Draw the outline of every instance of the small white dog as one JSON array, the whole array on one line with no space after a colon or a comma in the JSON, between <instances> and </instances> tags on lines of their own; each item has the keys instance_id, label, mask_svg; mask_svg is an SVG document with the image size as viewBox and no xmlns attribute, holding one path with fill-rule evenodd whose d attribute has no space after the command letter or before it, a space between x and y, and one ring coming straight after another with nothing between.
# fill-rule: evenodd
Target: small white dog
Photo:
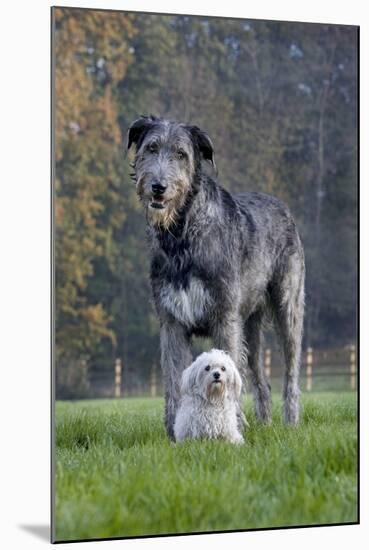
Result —
<instances>
[{"instance_id":1,"label":"small white dog","mask_svg":"<svg viewBox=\"0 0 369 550\"><path fill-rule=\"evenodd\" d=\"M177 442L190 438L224 439L230 442L238 444L243 443L244 439L237 426L237 407L241 392L242 382L240 375L231 357L225 351L214 349L209 352L205 352L198 356L192 364L183 371L181 383L181 398L174 425L174 434Z\"/></svg>"}]
</instances>

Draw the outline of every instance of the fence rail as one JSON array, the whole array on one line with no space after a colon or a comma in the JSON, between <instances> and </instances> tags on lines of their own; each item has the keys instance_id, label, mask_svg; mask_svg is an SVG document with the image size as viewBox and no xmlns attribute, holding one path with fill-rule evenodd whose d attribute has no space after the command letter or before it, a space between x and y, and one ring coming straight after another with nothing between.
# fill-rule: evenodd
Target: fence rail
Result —
<instances>
[{"instance_id":1,"label":"fence rail","mask_svg":"<svg viewBox=\"0 0 369 550\"><path fill-rule=\"evenodd\" d=\"M92 364L88 364L84 361L79 361L84 390L81 396L98 397L113 397L117 398L133 396L149 396L154 397L163 395L163 384L161 371L158 365L153 364L148 375L143 380L143 375L129 370L119 357L114 360L102 361ZM355 345L350 345L345 347L325 350L308 348L302 354L300 378L300 386L303 391L355 391L357 387L357 351ZM279 351L268 348L264 350L264 366L266 375L274 389L281 389L284 371L284 363L282 355Z\"/></svg>"},{"instance_id":2,"label":"fence rail","mask_svg":"<svg viewBox=\"0 0 369 550\"><path fill-rule=\"evenodd\" d=\"M308 348L302 354L300 378L300 383L301 389L309 392L318 389L343 389L356 391L357 385L357 357L356 346L352 344L341 348L324 350ZM266 349L264 353L264 367L267 375L271 382L276 381L282 381L284 368L282 356L279 352ZM324 388L322 388L322 381L325 381Z\"/></svg>"}]
</instances>

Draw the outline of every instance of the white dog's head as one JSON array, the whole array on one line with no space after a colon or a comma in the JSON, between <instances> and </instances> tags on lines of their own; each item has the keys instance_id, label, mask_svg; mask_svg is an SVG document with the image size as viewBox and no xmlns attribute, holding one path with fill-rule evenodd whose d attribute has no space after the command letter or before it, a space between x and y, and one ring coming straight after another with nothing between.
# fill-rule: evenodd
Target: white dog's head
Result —
<instances>
[{"instance_id":1,"label":"white dog's head","mask_svg":"<svg viewBox=\"0 0 369 550\"><path fill-rule=\"evenodd\" d=\"M222 401L228 396L234 399L238 399L241 393L242 381L239 373L231 357L225 352L221 350L213 349L209 352L205 352L198 356L194 362L182 372L181 393L189 395L200 395L205 399L212 401Z\"/></svg>"}]
</instances>

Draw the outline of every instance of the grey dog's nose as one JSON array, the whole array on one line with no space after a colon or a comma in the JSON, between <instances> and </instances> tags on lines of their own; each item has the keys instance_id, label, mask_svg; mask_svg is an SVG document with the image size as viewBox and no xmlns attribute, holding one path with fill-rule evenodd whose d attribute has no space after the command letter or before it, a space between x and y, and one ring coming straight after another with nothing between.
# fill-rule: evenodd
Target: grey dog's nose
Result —
<instances>
[{"instance_id":1,"label":"grey dog's nose","mask_svg":"<svg viewBox=\"0 0 369 550\"><path fill-rule=\"evenodd\" d=\"M162 195L165 191L167 187L166 185L157 180L156 180L151 184L152 192L156 195Z\"/></svg>"},{"instance_id":2,"label":"grey dog's nose","mask_svg":"<svg viewBox=\"0 0 369 550\"><path fill-rule=\"evenodd\" d=\"M220 378L220 373L216 371L216 372L213 373L213 376L216 380Z\"/></svg>"}]
</instances>

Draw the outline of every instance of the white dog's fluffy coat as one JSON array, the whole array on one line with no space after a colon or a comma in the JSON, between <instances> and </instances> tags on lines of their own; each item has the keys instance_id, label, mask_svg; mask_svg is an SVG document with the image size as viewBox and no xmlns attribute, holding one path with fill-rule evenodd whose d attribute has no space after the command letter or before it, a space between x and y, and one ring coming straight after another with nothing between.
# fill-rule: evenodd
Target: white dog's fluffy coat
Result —
<instances>
[{"instance_id":1,"label":"white dog's fluffy coat","mask_svg":"<svg viewBox=\"0 0 369 550\"><path fill-rule=\"evenodd\" d=\"M192 364L183 371L181 383L181 400L176 416L174 428L175 441L180 442L187 438L223 439L238 444L243 443L244 439L237 426L237 404L241 393L242 381L238 371L231 357L225 351L214 349L209 352L205 352L198 356Z\"/></svg>"}]
</instances>

